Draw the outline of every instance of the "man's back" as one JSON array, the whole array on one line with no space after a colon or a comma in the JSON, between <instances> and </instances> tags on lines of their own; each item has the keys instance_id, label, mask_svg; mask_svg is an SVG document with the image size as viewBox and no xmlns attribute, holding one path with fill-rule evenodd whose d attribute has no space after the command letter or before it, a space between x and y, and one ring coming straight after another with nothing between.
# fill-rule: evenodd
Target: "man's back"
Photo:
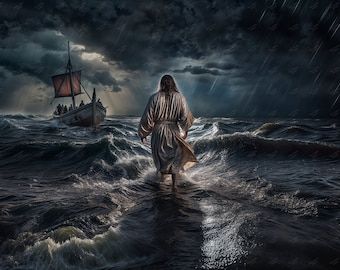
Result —
<instances>
[{"instance_id":1,"label":"man's back","mask_svg":"<svg viewBox=\"0 0 340 270\"><path fill-rule=\"evenodd\" d=\"M185 137L181 137L179 125L186 134L193 122L193 117L189 109L184 97L178 90L173 79L170 75L164 75L161 81L161 90L151 96L141 119L138 132L143 143L148 134L152 133L151 143L152 149L153 159L157 169L162 175L167 174L172 174L174 182L179 171L188 168L197 162L196 158L190 145L185 141Z\"/></svg>"}]
</instances>

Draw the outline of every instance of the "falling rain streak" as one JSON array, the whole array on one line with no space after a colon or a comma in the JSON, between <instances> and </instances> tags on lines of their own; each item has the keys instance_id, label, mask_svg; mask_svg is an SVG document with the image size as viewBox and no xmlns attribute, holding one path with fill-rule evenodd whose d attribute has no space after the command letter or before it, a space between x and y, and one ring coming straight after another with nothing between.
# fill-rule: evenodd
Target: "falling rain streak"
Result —
<instances>
[{"instance_id":1,"label":"falling rain streak","mask_svg":"<svg viewBox=\"0 0 340 270\"><path fill-rule=\"evenodd\" d=\"M84 2L79 6L76 1L69 2L62 0L55 5L39 1L38 8L15 0L4 0L2 4L2 21L7 22L0 29L2 36L0 43L0 62L4 64L0 69L0 108L4 113L13 112L51 114L54 108L50 107L50 75L56 74L63 61L65 39L82 46L74 50L75 65L84 69L84 85L89 88L96 88L98 97L108 100L110 113L119 114L140 115L148 97L155 89L162 74L171 73L176 78L184 94L188 94L188 101L198 114L210 113L217 116L247 116L256 111L256 116L263 117L268 115L289 116L293 110L297 117L313 117L317 110L319 117L337 117L339 109L338 87L333 91L340 75L339 40L340 36L339 3L333 0L306 1L268 0L249 3L235 0L225 1L186 0L180 1L111 1L107 0ZM6 10L14 4L15 16L7 16ZM30 13L34 19L24 22L19 18L24 18ZM268 89L273 89L280 99L275 98Z\"/></svg>"}]
</instances>

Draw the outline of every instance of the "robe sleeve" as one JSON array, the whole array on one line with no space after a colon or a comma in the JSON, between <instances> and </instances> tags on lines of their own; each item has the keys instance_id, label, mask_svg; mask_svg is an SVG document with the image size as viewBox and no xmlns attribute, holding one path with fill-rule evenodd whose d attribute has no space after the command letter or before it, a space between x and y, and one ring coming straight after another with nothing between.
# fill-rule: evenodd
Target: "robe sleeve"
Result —
<instances>
[{"instance_id":1,"label":"robe sleeve","mask_svg":"<svg viewBox=\"0 0 340 270\"><path fill-rule=\"evenodd\" d=\"M187 132L192 125L194 121L194 118L191 112L184 96L182 96L182 105L179 122L178 122L181 128L186 132Z\"/></svg>"},{"instance_id":2,"label":"robe sleeve","mask_svg":"<svg viewBox=\"0 0 340 270\"><path fill-rule=\"evenodd\" d=\"M138 130L138 134L141 138L145 138L146 137L151 133L154 126L154 96L151 96L145 109L140 121Z\"/></svg>"}]
</instances>

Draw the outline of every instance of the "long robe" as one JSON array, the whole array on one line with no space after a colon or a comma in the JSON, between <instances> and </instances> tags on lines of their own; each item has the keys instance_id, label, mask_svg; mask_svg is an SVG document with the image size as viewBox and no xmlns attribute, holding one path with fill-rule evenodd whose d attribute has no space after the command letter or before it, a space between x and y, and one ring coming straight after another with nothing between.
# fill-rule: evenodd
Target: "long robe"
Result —
<instances>
[{"instance_id":1,"label":"long robe","mask_svg":"<svg viewBox=\"0 0 340 270\"><path fill-rule=\"evenodd\" d=\"M182 170L185 170L193 166L197 161L192 148L181 136L180 128L185 132L187 132L193 123L194 118L188 106L185 98L181 93L177 92L166 93L164 92L157 92L151 96L140 121L138 133L141 138L145 138L152 132L151 143L153 160L158 171L162 173L177 173Z\"/></svg>"}]
</instances>

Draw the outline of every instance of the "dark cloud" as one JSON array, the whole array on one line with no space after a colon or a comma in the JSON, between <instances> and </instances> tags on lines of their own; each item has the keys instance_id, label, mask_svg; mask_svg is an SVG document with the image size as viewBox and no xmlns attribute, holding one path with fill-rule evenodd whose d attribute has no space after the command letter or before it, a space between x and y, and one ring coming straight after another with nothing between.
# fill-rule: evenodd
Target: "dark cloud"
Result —
<instances>
[{"instance_id":1,"label":"dark cloud","mask_svg":"<svg viewBox=\"0 0 340 270\"><path fill-rule=\"evenodd\" d=\"M110 87L110 90L115 91L120 91L121 89L116 79L112 77L112 75L107 71L95 71L91 77L91 75L87 75L87 79L93 83L93 84L97 84L102 85L108 87Z\"/></svg>"},{"instance_id":2,"label":"dark cloud","mask_svg":"<svg viewBox=\"0 0 340 270\"><path fill-rule=\"evenodd\" d=\"M30 41L36 44L39 44L43 50L52 51L60 51L64 53L65 51L65 42L64 38L61 38L61 36L56 34L54 31L38 31L40 32L35 32L31 33L30 37Z\"/></svg>"},{"instance_id":3,"label":"dark cloud","mask_svg":"<svg viewBox=\"0 0 340 270\"><path fill-rule=\"evenodd\" d=\"M193 66L189 65L182 69L179 69L173 70L173 72L178 73L183 73L188 72L195 75L208 74L215 75L219 75L223 74L218 70L214 69L203 68L205 67L199 66Z\"/></svg>"},{"instance_id":4,"label":"dark cloud","mask_svg":"<svg viewBox=\"0 0 340 270\"><path fill-rule=\"evenodd\" d=\"M67 54L67 43L63 35L54 30L43 29L39 31L27 32L20 31L13 29L10 35L3 39L1 42L3 46L0 49L0 61L1 65L7 72L7 78L17 78L17 76L22 74L27 76L25 78L19 76L20 81L10 86L9 82L14 82L14 80L8 79L7 84L12 89L10 95L12 95L17 91L24 91L24 87L29 77L37 81L36 93L31 93L40 100L45 98L44 102L38 102L43 106L48 106L53 95L51 80L51 76L65 72L68 57ZM119 83L109 71L109 66L97 61L90 61L82 58L82 54L84 50L74 48L71 52L74 68L77 69L82 68L83 85L87 82L110 90L116 92L121 90ZM0 107L11 107L10 103L17 104L11 97L0 100ZM49 91L47 95L37 85L42 82ZM0 90L8 91L2 87Z\"/></svg>"},{"instance_id":5,"label":"dark cloud","mask_svg":"<svg viewBox=\"0 0 340 270\"><path fill-rule=\"evenodd\" d=\"M0 63L7 70L16 75L24 73L49 85L49 76L62 67L65 62L65 49L66 39L85 46L86 52L102 54L106 67L93 60L84 59L80 51L74 51L74 62L84 69L84 77L89 83L96 84L121 92L128 91L136 100L134 113L140 113L148 94L154 90L161 74L173 70L184 92L188 93L189 101L198 113L206 113L207 106L212 110L210 114L256 116L274 115L278 116L325 117L333 114L340 104L331 109L331 105L340 92L339 86L340 46L340 31L337 17L340 11L340 3L334 0L294 1L290 0L260 1L245 0L217 1L204 0L190 1L108 1L82 0L62 1L6 1L1 2L0 17ZM114 68L126 74L127 81L114 75Z\"/></svg>"},{"instance_id":6,"label":"dark cloud","mask_svg":"<svg viewBox=\"0 0 340 270\"><path fill-rule=\"evenodd\" d=\"M205 64L205 67L210 69L213 68L219 69L221 70L225 70L238 69L239 67L238 65L229 63L223 63L213 62L209 62Z\"/></svg>"}]
</instances>

